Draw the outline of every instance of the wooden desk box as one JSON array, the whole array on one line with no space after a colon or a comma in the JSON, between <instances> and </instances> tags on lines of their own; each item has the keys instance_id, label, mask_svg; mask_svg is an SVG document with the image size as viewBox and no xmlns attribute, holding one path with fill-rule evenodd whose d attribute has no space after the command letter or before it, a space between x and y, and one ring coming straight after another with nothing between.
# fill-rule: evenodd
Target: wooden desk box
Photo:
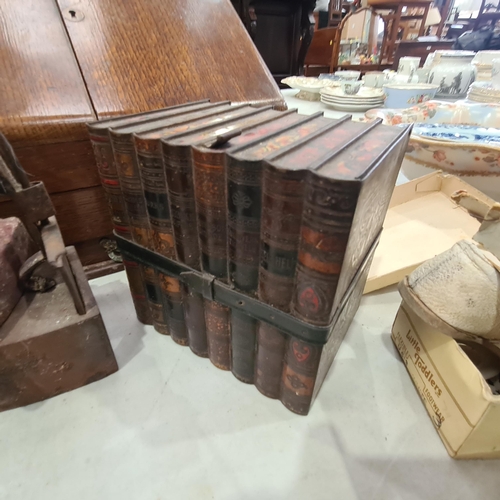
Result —
<instances>
[{"instance_id":1,"label":"wooden desk box","mask_svg":"<svg viewBox=\"0 0 500 500\"><path fill-rule=\"evenodd\" d=\"M85 0L81 1L57 0L0 0L2 27L0 34L0 55L2 62L0 81L0 129L12 143L22 164L33 180L42 180L51 195L65 243L75 246L84 265L105 260L107 256L98 244L100 239L111 234L110 216L101 186L85 124L89 121L117 115L145 111L200 99L247 101L286 107L277 87L229 1L181 0ZM15 215L13 205L9 201L0 203L0 217Z\"/></svg>"}]
</instances>

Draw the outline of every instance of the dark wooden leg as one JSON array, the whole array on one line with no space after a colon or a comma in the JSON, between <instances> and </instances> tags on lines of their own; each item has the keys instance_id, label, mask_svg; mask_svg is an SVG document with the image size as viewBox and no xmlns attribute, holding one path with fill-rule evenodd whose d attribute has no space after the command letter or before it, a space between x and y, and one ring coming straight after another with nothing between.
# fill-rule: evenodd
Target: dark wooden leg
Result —
<instances>
[{"instance_id":1,"label":"dark wooden leg","mask_svg":"<svg viewBox=\"0 0 500 500\"><path fill-rule=\"evenodd\" d=\"M315 21L313 13L316 4L316 0L309 0L302 5L301 28L301 39L302 39L298 55L297 67L299 74L303 75L304 67L304 63L308 49L311 43L314 33Z\"/></svg>"}]
</instances>

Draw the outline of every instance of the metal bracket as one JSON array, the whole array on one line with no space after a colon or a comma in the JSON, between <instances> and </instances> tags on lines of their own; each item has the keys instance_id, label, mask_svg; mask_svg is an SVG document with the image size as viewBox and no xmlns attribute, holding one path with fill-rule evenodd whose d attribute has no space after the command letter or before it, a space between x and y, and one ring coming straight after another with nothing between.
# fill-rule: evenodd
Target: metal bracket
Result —
<instances>
[{"instance_id":1,"label":"metal bracket","mask_svg":"<svg viewBox=\"0 0 500 500\"><path fill-rule=\"evenodd\" d=\"M114 235L121 253L139 263L153 268L162 273L177 278L186 284L206 299L218 302L228 307L242 311L257 320L265 322L289 334L311 343L320 344L326 343L341 312L366 266L378 243L380 234L371 247L363 263L358 270L342 300L330 325L326 326L318 326L312 325L260 301L256 298L238 291L207 273L195 270L178 261L172 260L120 236L115 231Z\"/></svg>"}]
</instances>

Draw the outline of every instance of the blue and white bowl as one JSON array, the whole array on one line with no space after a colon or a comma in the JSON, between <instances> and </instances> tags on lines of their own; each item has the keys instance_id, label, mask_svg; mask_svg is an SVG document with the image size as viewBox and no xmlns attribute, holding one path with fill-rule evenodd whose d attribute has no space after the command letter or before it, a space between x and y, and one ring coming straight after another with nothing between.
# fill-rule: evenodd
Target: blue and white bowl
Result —
<instances>
[{"instance_id":1,"label":"blue and white bowl","mask_svg":"<svg viewBox=\"0 0 500 500\"><path fill-rule=\"evenodd\" d=\"M436 93L439 85L423 83L410 83L406 84L400 83L388 83L383 85L383 89L386 96L385 106L389 108L406 108L406 107L422 103L432 99Z\"/></svg>"}]
</instances>

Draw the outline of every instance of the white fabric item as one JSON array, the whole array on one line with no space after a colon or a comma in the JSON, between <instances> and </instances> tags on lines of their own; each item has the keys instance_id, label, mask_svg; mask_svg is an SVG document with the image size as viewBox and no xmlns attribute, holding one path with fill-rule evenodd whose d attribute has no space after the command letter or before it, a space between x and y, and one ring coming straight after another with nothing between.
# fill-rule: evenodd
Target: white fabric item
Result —
<instances>
[{"instance_id":1,"label":"white fabric item","mask_svg":"<svg viewBox=\"0 0 500 500\"><path fill-rule=\"evenodd\" d=\"M408 284L421 301L437 316L452 326L460 330L490 339L500 338L500 274L487 257L482 249L473 241L464 240L457 243L447 251L425 262L408 276Z\"/></svg>"},{"instance_id":2,"label":"white fabric item","mask_svg":"<svg viewBox=\"0 0 500 500\"><path fill-rule=\"evenodd\" d=\"M329 0L317 0L315 9L313 10L317 11L328 12L329 6Z\"/></svg>"}]
</instances>

